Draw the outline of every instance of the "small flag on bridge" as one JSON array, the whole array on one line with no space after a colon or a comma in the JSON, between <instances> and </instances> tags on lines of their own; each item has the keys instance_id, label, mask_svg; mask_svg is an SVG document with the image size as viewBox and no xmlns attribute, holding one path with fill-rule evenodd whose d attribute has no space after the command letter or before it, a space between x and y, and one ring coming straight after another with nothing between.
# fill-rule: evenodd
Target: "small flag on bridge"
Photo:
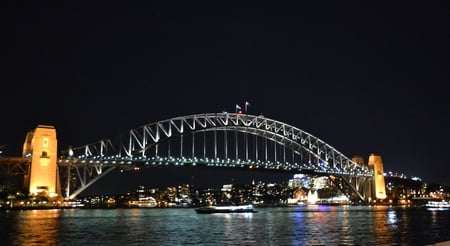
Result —
<instances>
[{"instance_id":1,"label":"small flag on bridge","mask_svg":"<svg viewBox=\"0 0 450 246\"><path fill-rule=\"evenodd\" d=\"M236 113L241 114L242 113L242 109L237 103L236 105Z\"/></svg>"}]
</instances>

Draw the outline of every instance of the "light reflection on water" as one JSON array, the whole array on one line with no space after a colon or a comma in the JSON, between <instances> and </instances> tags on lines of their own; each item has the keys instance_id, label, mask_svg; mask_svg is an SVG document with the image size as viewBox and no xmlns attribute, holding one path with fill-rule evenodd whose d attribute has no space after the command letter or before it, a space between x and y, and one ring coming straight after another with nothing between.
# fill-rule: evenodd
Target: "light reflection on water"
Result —
<instances>
[{"instance_id":1,"label":"light reflection on water","mask_svg":"<svg viewBox=\"0 0 450 246\"><path fill-rule=\"evenodd\" d=\"M430 211L421 208L346 206L304 206L302 207L268 208L258 208L259 213L232 214L196 214L193 209L79 209L57 210L0 211L0 245L425 245L450 239L450 211Z\"/></svg>"},{"instance_id":2,"label":"light reflection on water","mask_svg":"<svg viewBox=\"0 0 450 246\"><path fill-rule=\"evenodd\" d=\"M17 216L17 220L14 220L15 223L11 223L12 229L16 233L9 235L14 245L61 245L58 241L59 228L58 227L58 219L60 216L60 210L56 209L50 210L41 210L19 211L6 212L14 216Z\"/></svg>"}]
</instances>

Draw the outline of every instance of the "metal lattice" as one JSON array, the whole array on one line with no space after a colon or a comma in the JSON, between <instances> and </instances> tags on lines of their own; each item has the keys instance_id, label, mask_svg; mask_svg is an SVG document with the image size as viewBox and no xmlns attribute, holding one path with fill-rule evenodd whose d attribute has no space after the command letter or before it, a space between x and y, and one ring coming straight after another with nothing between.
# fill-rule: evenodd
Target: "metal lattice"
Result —
<instances>
[{"instance_id":1,"label":"metal lattice","mask_svg":"<svg viewBox=\"0 0 450 246\"><path fill-rule=\"evenodd\" d=\"M284 123L261 116L222 112L182 116L156 122L133 129L114 137L71 149L59 161L60 166L73 167L77 169L77 176L80 180L82 189L86 188L107 170L117 167L130 168L136 165L147 165L151 166L162 165L202 165L218 167L242 167L267 170L277 170L295 173L306 173L344 177L369 177L373 176L372 172L365 167L359 165L334 148L318 138L300 129ZM77 168L83 168L82 173Z\"/></svg>"}]
</instances>

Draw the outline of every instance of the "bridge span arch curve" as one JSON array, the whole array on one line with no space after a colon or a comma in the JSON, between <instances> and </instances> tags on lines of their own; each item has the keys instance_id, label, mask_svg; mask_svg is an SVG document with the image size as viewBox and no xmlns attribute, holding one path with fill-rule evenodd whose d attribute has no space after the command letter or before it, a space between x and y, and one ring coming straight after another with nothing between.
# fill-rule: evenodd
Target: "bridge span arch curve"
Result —
<instances>
[{"instance_id":1,"label":"bridge span arch curve","mask_svg":"<svg viewBox=\"0 0 450 246\"><path fill-rule=\"evenodd\" d=\"M108 172L116 167L124 168L145 165L151 166L166 165L202 165L214 167L240 167L264 170L285 171L295 173L307 173L332 176L343 177L347 180L352 177L372 177L374 173L366 167L359 165L342 153L324 141L303 130L285 123L259 115L220 112L222 113L208 113L180 116L147 124L124 132L112 138L108 138L89 144L72 148L64 153L59 162L60 166L76 165L94 169L98 175L94 179L82 181L82 189L75 192L72 196L77 194L94 182L109 168ZM67 191L71 184L67 184Z\"/></svg>"},{"instance_id":2,"label":"bridge span arch curve","mask_svg":"<svg viewBox=\"0 0 450 246\"><path fill-rule=\"evenodd\" d=\"M178 139L178 156L183 158L183 155L199 159L209 156L208 160L220 158L247 161L251 164L259 161L263 163L272 161L280 164L281 168L289 170L312 168L329 172L333 170L340 172L348 172L352 171L371 174L365 168L360 166L335 148L309 133L298 128L282 122L261 116L222 112L224 113L214 113L198 114L176 117L152 123L130 130L113 138L103 139L94 143L72 148L73 156L79 159L99 160L104 161L112 160L117 162L121 161L146 162L154 157L172 156L167 146L163 155L159 145L168 145L172 139ZM285 155L282 157L274 155L281 151L275 150L266 156L266 148L277 148L273 145L287 149L299 158L287 161ZM242 140L242 136L226 136L224 135L239 134L254 136L253 142ZM251 144L253 156L246 155L243 159L243 153L239 153L239 148L249 149ZM213 153L206 153L204 144L214 144ZM204 136L197 136L200 140L203 149L197 150L199 140L194 139L196 133L204 133ZM216 132L223 132L221 138L223 142L219 142ZM185 136L189 136L191 142L180 140ZM205 134L210 133L216 135L214 140ZM218 153L219 145L223 146L220 157ZM293 165L292 160L299 160L298 166ZM269 147L263 141L267 140L273 144ZM186 145L190 147L188 154L186 150ZM258 146L258 139L262 140ZM274 168L267 165L269 169ZM239 143L244 145L239 147ZM235 151L231 155L231 150Z\"/></svg>"}]
</instances>

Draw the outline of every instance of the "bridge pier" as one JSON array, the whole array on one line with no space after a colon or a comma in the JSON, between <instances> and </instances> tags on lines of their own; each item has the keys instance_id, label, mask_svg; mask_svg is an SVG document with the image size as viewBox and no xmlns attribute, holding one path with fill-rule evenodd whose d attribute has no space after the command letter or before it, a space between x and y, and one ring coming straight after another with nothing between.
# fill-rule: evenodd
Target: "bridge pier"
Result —
<instances>
[{"instance_id":1,"label":"bridge pier","mask_svg":"<svg viewBox=\"0 0 450 246\"><path fill-rule=\"evenodd\" d=\"M386 193L386 189L384 177L384 172L383 163L380 155L371 154L369 157L368 164L369 168L374 172L373 182L372 183L373 185L371 189L371 197L374 199L384 200L387 196Z\"/></svg>"},{"instance_id":2,"label":"bridge pier","mask_svg":"<svg viewBox=\"0 0 450 246\"><path fill-rule=\"evenodd\" d=\"M31 164L27 174L24 177L24 185L26 189L28 189L30 195L35 196L56 197L61 195L61 191L57 166L57 142L56 131L53 126L43 125L38 125L34 131L28 132L23 146L23 157L31 157Z\"/></svg>"}]
</instances>

